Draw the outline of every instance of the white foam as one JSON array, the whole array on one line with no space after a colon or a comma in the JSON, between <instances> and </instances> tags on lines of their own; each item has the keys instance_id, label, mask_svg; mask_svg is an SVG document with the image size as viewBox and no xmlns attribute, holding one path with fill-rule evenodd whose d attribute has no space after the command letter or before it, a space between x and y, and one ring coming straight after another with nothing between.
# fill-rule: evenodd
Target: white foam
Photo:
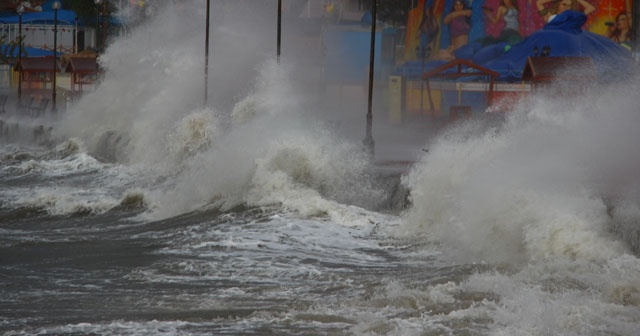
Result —
<instances>
[{"instance_id":1,"label":"white foam","mask_svg":"<svg viewBox=\"0 0 640 336\"><path fill-rule=\"evenodd\" d=\"M145 334L152 335L172 335L183 334L188 335L190 334L197 335L197 333L181 333L182 329L191 325L191 323L180 321L161 321L154 320L145 322L127 321L119 321L108 323L81 323L52 327L32 329L24 332L13 332L8 335L56 334L86 334L117 335L140 335Z\"/></svg>"},{"instance_id":2,"label":"white foam","mask_svg":"<svg viewBox=\"0 0 640 336\"><path fill-rule=\"evenodd\" d=\"M485 273L472 276L461 287L466 291L472 291L495 293L498 297L497 301L485 302L482 309L488 309L494 322L492 334L501 335L527 335L551 332L555 334L572 335L594 334L604 330L616 334L631 335L637 327L639 306L630 301L618 301L618 289L626 294L628 300L632 300L640 288L632 277L640 270L637 258L628 256L614 259L603 266L593 263L556 262L532 267L515 274ZM614 270L615 265L625 263L627 275L623 275Z\"/></svg>"},{"instance_id":3,"label":"white foam","mask_svg":"<svg viewBox=\"0 0 640 336\"><path fill-rule=\"evenodd\" d=\"M603 130L597 129L601 116L582 104L555 105L543 101L531 109L516 111L502 130L478 131L477 125L468 124L458 128L436 142L424 159L403 182L410 187L413 206L406 214L405 230L427 232L435 238L442 241L464 259L477 261L514 262L552 258L558 256L605 260L625 252L623 245L608 232L608 216L601 183L611 172L602 171L602 167L614 167L621 170L628 161L601 149L609 145L597 144L606 137L598 133L592 136L587 132L609 133L613 125L604 126ZM631 111L621 110L622 119ZM624 132L622 136L630 140L630 134ZM559 111L553 108L568 108Z\"/></svg>"},{"instance_id":4,"label":"white foam","mask_svg":"<svg viewBox=\"0 0 640 336\"><path fill-rule=\"evenodd\" d=\"M341 140L325 129L321 123L304 115L303 107L296 98L296 90L288 85L287 69L268 61L264 66L256 91L252 95L257 103L253 105L253 117L234 124L232 130L218 137L184 165L170 191L161 190L153 202L155 211L151 216L164 217L194 210L207 205L219 206L225 209L243 203L253 206L281 205L286 210L296 211L307 216L324 216L328 214L335 220L347 219L337 203L355 204L362 206L372 206L384 199L384 194L374 186L372 181L365 176L370 161L360 146ZM277 79L279 85L263 85Z\"/></svg>"},{"instance_id":5,"label":"white foam","mask_svg":"<svg viewBox=\"0 0 640 336\"><path fill-rule=\"evenodd\" d=\"M628 82L629 87L603 88L602 94L574 99L553 97L533 98L528 105L512 111L505 125L484 130L472 122L459 126L437 140L416 167L403 181L411 190L412 207L403 214L403 223L397 230L401 236L423 234L443 247L447 258L461 262L482 262L502 270L480 271L461 282L455 299L479 293L486 298L467 309L458 309L449 314L449 320L472 320L477 317L490 319L488 335L539 335L543 334L588 335L604 333L631 335L638 331L640 285L638 281L639 259L629 254L629 246L611 230L615 221L637 222L637 205L638 185L635 181L638 169L637 142L637 109L628 91L637 84ZM625 223L618 230L632 230Z\"/></svg>"},{"instance_id":6,"label":"white foam","mask_svg":"<svg viewBox=\"0 0 640 336\"><path fill-rule=\"evenodd\" d=\"M106 195L98 195L85 189L80 189L65 187L57 187L53 188L37 188L27 192L21 193L21 197L12 203L12 207L23 207L43 209L52 215L65 215L79 213L89 213L98 214L106 212L119 204L118 200Z\"/></svg>"}]
</instances>

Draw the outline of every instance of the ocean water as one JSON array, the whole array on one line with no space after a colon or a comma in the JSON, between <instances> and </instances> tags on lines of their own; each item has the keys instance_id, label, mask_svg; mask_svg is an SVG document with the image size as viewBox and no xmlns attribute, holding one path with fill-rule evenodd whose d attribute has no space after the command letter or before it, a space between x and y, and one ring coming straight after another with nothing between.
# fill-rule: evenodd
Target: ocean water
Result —
<instances>
[{"instance_id":1,"label":"ocean water","mask_svg":"<svg viewBox=\"0 0 640 336\"><path fill-rule=\"evenodd\" d=\"M265 29L276 16L265 5L227 4L213 28L209 105L202 107L202 63L201 1L185 1L177 11L172 2L154 20L113 41L100 61L107 70L100 86L60 114L34 120L11 113L1 116L0 168L0 334L9 335L638 335L640 328L640 209L637 82L594 89L576 98L541 93L516 106L497 123L471 119L446 128L425 139L405 128L419 151L404 155L414 162L408 169L386 172L361 147L364 128L349 123L365 116L331 109L332 104L321 104L309 75L319 73L299 49L275 63L272 33ZM376 118L377 156L407 139L381 139L379 135L392 133Z\"/></svg>"}]
</instances>

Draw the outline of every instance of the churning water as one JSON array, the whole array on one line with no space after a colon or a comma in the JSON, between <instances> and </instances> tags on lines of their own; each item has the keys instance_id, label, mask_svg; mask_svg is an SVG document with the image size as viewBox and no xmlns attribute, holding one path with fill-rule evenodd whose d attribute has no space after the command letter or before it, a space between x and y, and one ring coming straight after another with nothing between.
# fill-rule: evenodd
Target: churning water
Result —
<instances>
[{"instance_id":1,"label":"churning water","mask_svg":"<svg viewBox=\"0 0 640 336\"><path fill-rule=\"evenodd\" d=\"M247 7L227 8L222 23L214 27L210 83L211 103L202 108L202 35L200 29L202 1L186 2L159 12L156 19L114 42L101 59L108 72L97 90L84 96L54 121L46 141L29 141L4 129L0 157L0 331L6 335L608 335L637 335L640 329L639 190L640 140L636 82L597 90L579 98L536 96L513 109L502 123L463 122L418 145L430 147L401 178L381 176L353 134L320 116L337 114L319 109L307 82L299 85L301 61L284 57L280 66L273 61L272 34L263 32L276 16L261 6L247 14ZM400 188L408 191L408 206L397 200Z\"/></svg>"}]
</instances>

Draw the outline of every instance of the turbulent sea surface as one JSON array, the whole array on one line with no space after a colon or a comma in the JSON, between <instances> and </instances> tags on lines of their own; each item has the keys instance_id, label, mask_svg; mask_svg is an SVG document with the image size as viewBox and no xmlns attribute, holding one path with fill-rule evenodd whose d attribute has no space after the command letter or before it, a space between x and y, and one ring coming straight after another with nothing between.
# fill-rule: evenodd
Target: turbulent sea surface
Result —
<instances>
[{"instance_id":1,"label":"turbulent sea surface","mask_svg":"<svg viewBox=\"0 0 640 336\"><path fill-rule=\"evenodd\" d=\"M186 34L198 30L201 12L187 12L203 1L184 1L180 12L170 7L157 13L158 18L114 41L100 60L107 71L101 85L57 115L33 119L10 112L0 116L0 334L9 335L592 335L638 336L640 328L640 179L639 121L635 82L573 99L534 95L496 123L470 119L441 131L428 140L413 138L421 150L410 169L388 174L362 149L360 132L345 126L350 114L321 108L305 81L300 81L299 60L284 58L276 65L263 37L255 34L275 14L248 16L243 7L226 8L225 21L213 29L214 45L235 46L213 50L210 104L202 108L201 66L202 34ZM384 123L379 123L373 135L385 134ZM377 156L387 141L377 137Z\"/></svg>"}]
</instances>

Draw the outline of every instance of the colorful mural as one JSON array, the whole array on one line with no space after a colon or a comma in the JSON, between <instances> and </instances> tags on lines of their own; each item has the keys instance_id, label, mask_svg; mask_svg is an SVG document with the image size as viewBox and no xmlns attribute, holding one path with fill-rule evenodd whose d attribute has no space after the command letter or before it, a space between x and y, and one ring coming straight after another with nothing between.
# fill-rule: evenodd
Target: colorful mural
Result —
<instances>
[{"instance_id":1,"label":"colorful mural","mask_svg":"<svg viewBox=\"0 0 640 336\"><path fill-rule=\"evenodd\" d=\"M428 59L452 59L457 48L469 42L479 42L484 45L501 42L513 45L542 28L554 15L567 9L572 9L587 14L588 19L582 29L608 37L629 49L633 40L632 31L632 9L631 0L418 0L418 6L409 12L405 50L405 60Z\"/></svg>"}]
</instances>

